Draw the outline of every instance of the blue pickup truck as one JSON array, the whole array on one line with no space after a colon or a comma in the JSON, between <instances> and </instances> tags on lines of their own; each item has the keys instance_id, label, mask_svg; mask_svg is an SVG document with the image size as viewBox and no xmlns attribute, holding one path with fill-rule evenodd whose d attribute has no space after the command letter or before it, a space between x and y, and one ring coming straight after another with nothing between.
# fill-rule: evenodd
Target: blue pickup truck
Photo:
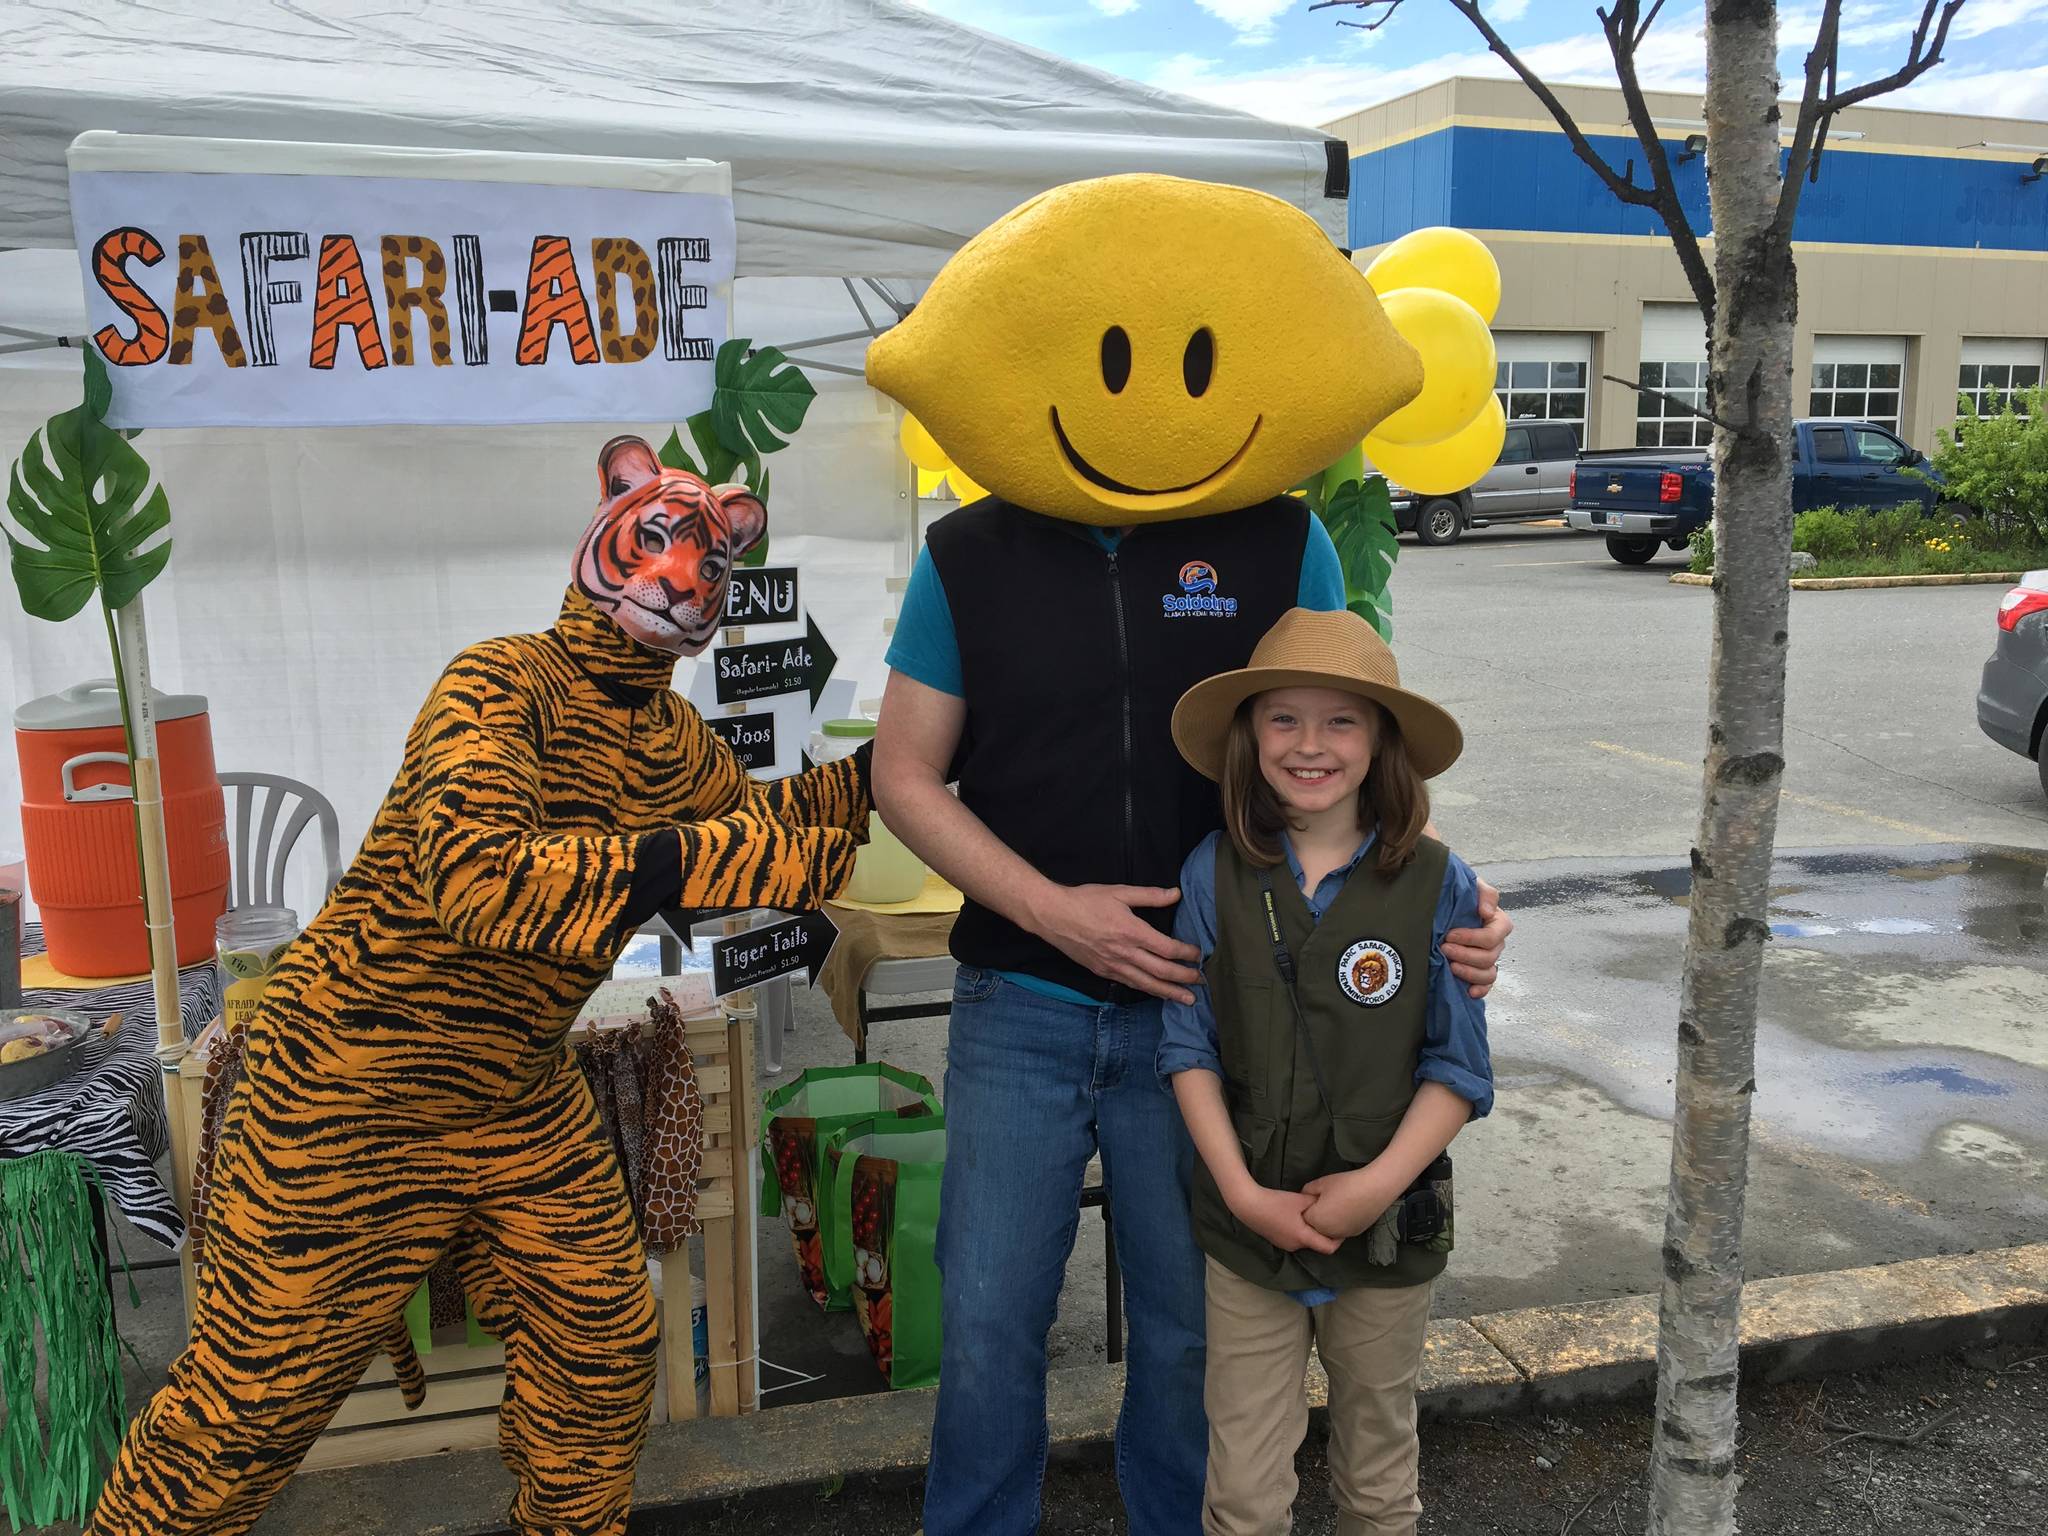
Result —
<instances>
[{"instance_id":1,"label":"blue pickup truck","mask_svg":"<svg viewBox=\"0 0 2048 1536\"><path fill-rule=\"evenodd\" d=\"M1678 551L1712 518L1713 472L1707 449L1640 448L1582 453L1572 473L1567 521L1576 529L1604 535L1610 556L1624 565L1644 565L1665 545ZM1911 503L1932 513L1943 500L1923 455L1884 427L1862 421L1819 418L1796 422L1793 468L1794 513L1825 506L1876 508Z\"/></svg>"}]
</instances>

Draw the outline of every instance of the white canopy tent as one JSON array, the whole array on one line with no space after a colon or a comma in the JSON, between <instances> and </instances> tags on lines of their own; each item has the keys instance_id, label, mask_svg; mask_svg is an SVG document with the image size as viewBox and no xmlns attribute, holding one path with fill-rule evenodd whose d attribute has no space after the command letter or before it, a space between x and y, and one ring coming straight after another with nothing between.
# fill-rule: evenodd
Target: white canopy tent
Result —
<instances>
[{"instance_id":1,"label":"white canopy tent","mask_svg":"<svg viewBox=\"0 0 2048 1536\"><path fill-rule=\"evenodd\" d=\"M66 189L65 148L84 130L258 139L730 161L739 231L734 333L781 345L808 362L821 394L801 435L776 461L771 526L777 556L804 562L809 607L865 696L881 684L887 576L905 570L912 513L891 405L858 382L862 350L966 237L1034 193L1074 178L1143 169L1256 186L1307 210L1341 240L1344 160L1336 140L1136 85L888 0L616 0L601 9L557 0L185 0L169 8L15 0L0 70L0 456L10 460L41 420L78 400L78 353L55 343L85 325ZM545 625L566 579L569 550L594 504L594 449L624 423L573 427L154 431L141 444L171 496L176 555L148 597L157 685L209 696L220 766L286 773L322 787L337 804L352 849L388 784L409 719L449 655L476 638ZM13 705L107 669L103 630L91 612L61 627L26 619L12 601L0 605ZM18 839L16 763L0 753L0 846Z\"/></svg>"}]
</instances>

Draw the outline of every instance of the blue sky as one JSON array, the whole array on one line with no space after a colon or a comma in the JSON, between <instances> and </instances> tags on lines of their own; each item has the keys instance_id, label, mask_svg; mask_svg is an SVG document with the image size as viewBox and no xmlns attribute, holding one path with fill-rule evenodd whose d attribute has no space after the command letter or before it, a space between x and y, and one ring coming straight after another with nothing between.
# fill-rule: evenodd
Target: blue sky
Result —
<instances>
[{"instance_id":1,"label":"blue sky","mask_svg":"<svg viewBox=\"0 0 2048 1536\"><path fill-rule=\"evenodd\" d=\"M1391 24L1371 34L1337 25L1361 14L1350 10L1310 11L1309 0L917 0L935 12L1124 76L1265 116L1313 126L1449 76L1505 74L1464 19L1441 0L1406 0ZM1919 85L1885 102L1948 111L2048 119L2048 0L1968 0L1955 23L1943 63ZM1548 80L1613 84L1612 69L1590 0L1487 0L1483 10L1528 63ZM1896 69L1921 8L1920 0L1851 0L1844 12L1843 74L1849 79L1873 78ZM1703 79L1700 3L1669 0L1639 61L1646 86L1697 90ZM1781 70L1795 80L1821 8L1812 0L1781 0Z\"/></svg>"}]
</instances>

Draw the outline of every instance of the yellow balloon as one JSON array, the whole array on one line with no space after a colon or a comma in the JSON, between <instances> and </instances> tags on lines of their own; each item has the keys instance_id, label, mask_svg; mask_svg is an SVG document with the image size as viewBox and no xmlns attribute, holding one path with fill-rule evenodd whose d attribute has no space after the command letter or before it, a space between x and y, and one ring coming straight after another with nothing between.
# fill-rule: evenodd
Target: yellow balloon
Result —
<instances>
[{"instance_id":1,"label":"yellow balloon","mask_svg":"<svg viewBox=\"0 0 2048 1536\"><path fill-rule=\"evenodd\" d=\"M1398 289L1417 287L1438 289L1466 301L1489 325L1496 316L1501 296L1501 279L1497 261L1482 241L1465 231L1443 225L1416 230L1390 244L1365 268L1368 280L1382 297Z\"/></svg>"},{"instance_id":2,"label":"yellow balloon","mask_svg":"<svg viewBox=\"0 0 2048 1536\"><path fill-rule=\"evenodd\" d=\"M1367 460L1393 483L1422 495L1447 495L1466 489L1492 468L1500 456L1507 419L1497 396L1489 395L1482 410L1466 427L1441 441L1420 446L1388 442L1377 437L1367 437L1364 446Z\"/></svg>"},{"instance_id":3,"label":"yellow balloon","mask_svg":"<svg viewBox=\"0 0 2048 1536\"><path fill-rule=\"evenodd\" d=\"M946 471L946 478L960 502L966 504L984 498L989 494L987 490L972 480L956 466L949 466Z\"/></svg>"},{"instance_id":4,"label":"yellow balloon","mask_svg":"<svg viewBox=\"0 0 2048 1536\"><path fill-rule=\"evenodd\" d=\"M950 464L947 455L915 417L905 413L899 433L899 441L910 461L920 469L943 472Z\"/></svg>"},{"instance_id":5,"label":"yellow balloon","mask_svg":"<svg viewBox=\"0 0 2048 1536\"><path fill-rule=\"evenodd\" d=\"M1443 440L1472 421L1495 387L1496 350L1488 325L1469 304L1443 291L1421 288L1404 288L1382 295L1382 306L1399 333L1420 354L1425 377L1420 395L1378 424L1370 435L1384 441L1416 445Z\"/></svg>"},{"instance_id":6,"label":"yellow balloon","mask_svg":"<svg viewBox=\"0 0 2048 1536\"><path fill-rule=\"evenodd\" d=\"M942 470L931 470L919 467L915 471L917 479L917 491L921 498L934 497L945 482L946 472Z\"/></svg>"}]
</instances>

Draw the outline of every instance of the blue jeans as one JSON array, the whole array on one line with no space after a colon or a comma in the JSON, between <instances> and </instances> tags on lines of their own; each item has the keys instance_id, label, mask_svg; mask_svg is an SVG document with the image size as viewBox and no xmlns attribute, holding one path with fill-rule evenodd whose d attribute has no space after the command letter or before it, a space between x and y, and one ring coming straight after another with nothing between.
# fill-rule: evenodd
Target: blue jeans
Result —
<instances>
[{"instance_id":1,"label":"blue jeans","mask_svg":"<svg viewBox=\"0 0 2048 1536\"><path fill-rule=\"evenodd\" d=\"M1077 1226L1086 1163L1099 1147L1122 1270L1129 1330L1126 1391L1117 1431L1116 1466L1131 1536L1187 1536L1200 1528L1206 1447L1203 1266L1192 1235L1187 1197L1194 1154L1176 1105L1153 1068L1161 1030L1159 1003L1085 1006L1044 997L981 969L962 966L956 979L944 1097L948 1143L936 1253L943 1280L943 1356L923 1517L925 1536L1026 1536L1038 1530L1048 1439L1045 1411L1048 1336Z\"/></svg>"}]
</instances>

